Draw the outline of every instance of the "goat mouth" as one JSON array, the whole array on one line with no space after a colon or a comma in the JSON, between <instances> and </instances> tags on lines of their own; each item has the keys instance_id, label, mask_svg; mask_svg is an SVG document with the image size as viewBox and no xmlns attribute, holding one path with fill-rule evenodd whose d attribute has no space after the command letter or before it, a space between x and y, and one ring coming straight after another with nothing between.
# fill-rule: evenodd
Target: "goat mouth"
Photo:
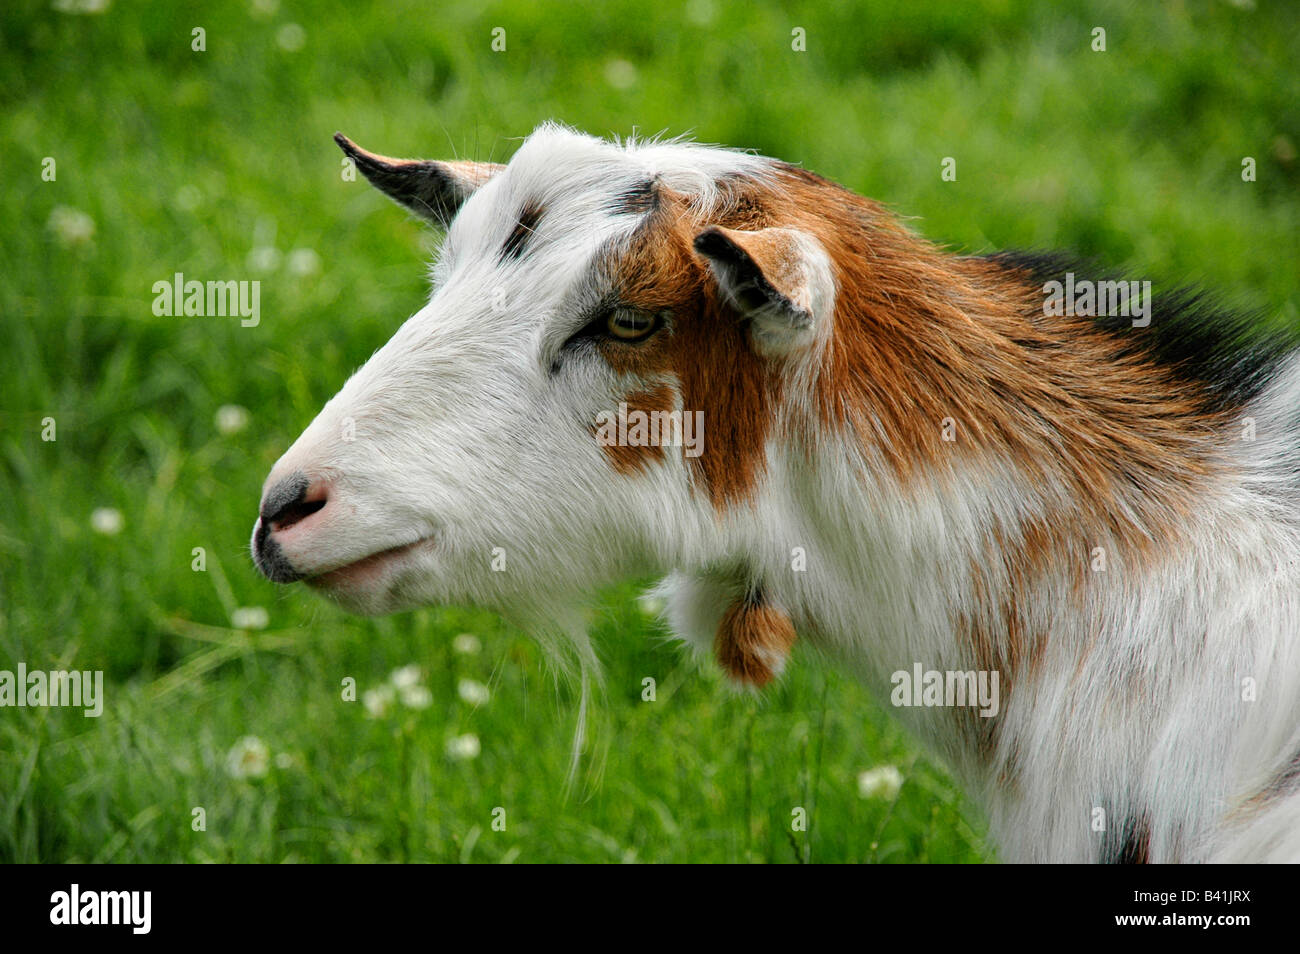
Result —
<instances>
[{"instance_id":1,"label":"goat mouth","mask_svg":"<svg viewBox=\"0 0 1300 954\"><path fill-rule=\"evenodd\" d=\"M421 537L411 542L381 550L347 564L316 574L304 578L303 582L310 586L320 588L330 588L365 582L375 579L385 568L397 562L420 547L429 543L432 539L432 535Z\"/></svg>"}]
</instances>

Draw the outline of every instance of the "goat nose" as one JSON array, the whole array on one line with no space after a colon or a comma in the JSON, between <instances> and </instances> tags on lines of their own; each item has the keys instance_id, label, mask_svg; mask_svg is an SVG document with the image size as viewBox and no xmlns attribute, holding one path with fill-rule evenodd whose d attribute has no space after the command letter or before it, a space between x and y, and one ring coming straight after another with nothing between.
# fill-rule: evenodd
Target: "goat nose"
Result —
<instances>
[{"instance_id":1,"label":"goat nose","mask_svg":"<svg viewBox=\"0 0 1300 954\"><path fill-rule=\"evenodd\" d=\"M291 527L324 508L329 496L327 486L323 481L311 481L302 472L296 472L271 486L264 495L259 512L259 519L254 528L252 542L252 553L256 566L269 580L279 583L291 583L302 577L286 556L273 534Z\"/></svg>"},{"instance_id":2,"label":"goat nose","mask_svg":"<svg viewBox=\"0 0 1300 954\"><path fill-rule=\"evenodd\" d=\"M311 482L303 473L295 473L275 484L265 495L260 510L261 523L271 532L278 532L286 529L325 507L328 500L328 490L323 482Z\"/></svg>"}]
</instances>

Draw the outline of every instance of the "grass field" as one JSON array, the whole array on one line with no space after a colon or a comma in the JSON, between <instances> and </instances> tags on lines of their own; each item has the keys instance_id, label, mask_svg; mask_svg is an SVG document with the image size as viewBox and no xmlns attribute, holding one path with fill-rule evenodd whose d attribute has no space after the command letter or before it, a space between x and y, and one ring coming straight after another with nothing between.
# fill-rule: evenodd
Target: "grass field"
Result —
<instances>
[{"instance_id":1,"label":"grass field","mask_svg":"<svg viewBox=\"0 0 1300 954\"><path fill-rule=\"evenodd\" d=\"M795 160L914 216L917 229L961 250L1063 246L1128 267L1142 277L1199 281L1280 321L1300 322L1300 39L1290 3L1026 4L831 3L788 14L773 2L326 4L265 0L208 5L10 2L0 10L0 265L0 668L103 670L106 702L98 720L71 709L0 709L0 862L43 861L990 861L979 810L859 686L798 649L788 679L759 698L735 693L666 638L627 584L592 609L605 676L576 784L565 789L577 708L574 689L552 675L531 637L471 608L435 608L377 620L350 618L298 588L278 589L257 576L245 549L264 475L322 404L425 298L428 234L363 183L343 181L335 129L382 153L505 160L534 124L555 118L597 134L670 131ZM261 320L155 317L152 285L174 275L262 281ZM860 772L895 765L902 788L861 791ZM942 158L956 158L957 181L941 180ZM1094 27L1106 28L1106 51L1092 50ZM656 701L643 701L643 679L656 680Z\"/></svg>"}]
</instances>

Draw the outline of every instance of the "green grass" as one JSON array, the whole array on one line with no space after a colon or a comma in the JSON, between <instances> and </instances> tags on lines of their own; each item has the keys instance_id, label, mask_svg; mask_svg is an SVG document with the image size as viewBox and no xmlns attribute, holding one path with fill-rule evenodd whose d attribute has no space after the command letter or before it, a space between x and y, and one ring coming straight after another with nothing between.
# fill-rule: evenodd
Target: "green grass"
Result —
<instances>
[{"instance_id":1,"label":"green grass","mask_svg":"<svg viewBox=\"0 0 1300 954\"><path fill-rule=\"evenodd\" d=\"M855 683L797 649L790 677L760 698L736 694L663 637L626 588L605 595L592 617L606 672L576 784L565 786L578 703L570 686L553 678L531 638L476 610L437 608L372 621L348 617L298 589L279 590L255 575L245 550L261 482L270 466L346 377L423 301L427 242L418 225L360 183L341 180L335 129L382 153L505 159L536 123L553 117L596 133L669 130L795 160L895 206L928 236L974 252L1009 246L1068 247L1130 267L1143 277L1200 281L1284 321L1296 321L1300 294L1300 88L1295 14L1286 3L1095 4L1069 13L1055 4L831 4L789 15L772 3L604 4L310 4L136 5L118 1L100 15L73 15L18 1L0 11L0 211L0 667L103 669L109 698L98 721L69 710L0 709L0 861L989 861L976 807ZM174 274L262 280L262 323L154 317L151 285ZM341 696L345 677L363 693L411 662L420 667L434 703L376 718ZM247 735L264 740L273 762L263 778L236 779L225 764L232 746ZM861 798L856 775L882 763L900 766L906 780L896 799ZM90 216L94 238L78 243L48 226L60 206ZM245 430L220 433L214 416L227 403L250 409ZM451 759L447 739L472 732L481 742L477 759ZM90 514L102 506L122 512L120 534L94 533ZM490 701L474 708L456 694L463 677L491 686ZM233 629L233 609L265 607L266 630ZM477 656L450 648L462 631L481 638ZM302 24L302 48L284 49L288 23ZM281 259L260 271L253 250L270 246ZM1107 52L1089 49L1093 26L1107 28ZM942 157L957 158L957 182L940 180ZM792 28L806 29L807 53L791 51ZM191 28L205 28L207 52L191 51ZM1241 181L1242 157L1256 159L1257 181ZM506 28L507 51L490 51L495 26ZM57 420L57 441L41 441L43 418ZM206 549L207 571L191 570L193 547ZM57 160L56 181L41 180L43 157ZM808 831L790 827L797 807L808 809ZM657 701L641 700L644 678L657 680ZM206 810L206 831L191 830L193 808Z\"/></svg>"}]
</instances>

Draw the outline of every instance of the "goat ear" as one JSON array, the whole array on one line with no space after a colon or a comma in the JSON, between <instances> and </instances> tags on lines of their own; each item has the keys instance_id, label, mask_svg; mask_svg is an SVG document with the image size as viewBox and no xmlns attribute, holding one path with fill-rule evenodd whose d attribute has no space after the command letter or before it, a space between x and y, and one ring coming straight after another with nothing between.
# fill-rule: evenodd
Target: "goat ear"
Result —
<instances>
[{"instance_id":1,"label":"goat ear","mask_svg":"<svg viewBox=\"0 0 1300 954\"><path fill-rule=\"evenodd\" d=\"M335 133L334 140L372 185L392 199L425 219L445 228L465 201L478 188L503 169L503 165L465 161L440 161L395 159L375 154L361 148L341 133Z\"/></svg>"},{"instance_id":2,"label":"goat ear","mask_svg":"<svg viewBox=\"0 0 1300 954\"><path fill-rule=\"evenodd\" d=\"M835 284L830 260L820 243L806 232L783 228L767 228L754 231L742 231L713 226L700 233L694 240L694 249L706 258L726 298L743 315L751 319L756 342L763 350L783 352L815 337L818 326L829 322L834 306Z\"/></svg>"}]
</instances>

